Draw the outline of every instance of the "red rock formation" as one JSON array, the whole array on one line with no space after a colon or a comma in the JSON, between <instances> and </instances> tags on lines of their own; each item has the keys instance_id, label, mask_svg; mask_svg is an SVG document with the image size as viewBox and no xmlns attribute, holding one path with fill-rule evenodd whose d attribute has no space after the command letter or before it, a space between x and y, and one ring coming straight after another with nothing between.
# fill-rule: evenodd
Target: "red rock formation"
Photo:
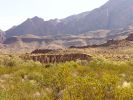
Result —
<instances>
[{"instance_id":1,"label":"red rock formation","mask_svg":"<svg viewBox=\"0 0 133 100\"><path fill-rule=\"evenodd\" d=\"M86 54L80 54L76 53L78 54L71 54L57 55L28 55L24 57L22 57L23 59L28 60L38 61L42 63L56 63L69 61L84 60L91 60L91 56L90 56Z\"/></svg>"}]
</instances>

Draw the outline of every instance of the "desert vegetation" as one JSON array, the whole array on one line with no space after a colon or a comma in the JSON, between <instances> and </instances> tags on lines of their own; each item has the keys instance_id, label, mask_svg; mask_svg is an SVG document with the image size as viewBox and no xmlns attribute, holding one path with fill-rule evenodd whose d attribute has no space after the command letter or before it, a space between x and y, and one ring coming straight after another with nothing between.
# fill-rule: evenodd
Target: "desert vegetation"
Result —
<instances>
[{"instance_id":1,"label":"desert vegetation","mask_svg":"<svg viewBox=\"0 0 133 100\"><path fill-rule=\"evenodd\" d=\"M109 60L102 56L96 57L92 57L94 58L90 61L82 60L72 61L61 63L48 63L48 64L37 62L30 60L24 60L15 55L1 55L0 58L0 100L111 100L132 100L133 98L133 66L132 59L128 61L114 61L109 59Z\"/></svg>"}]
</instances>

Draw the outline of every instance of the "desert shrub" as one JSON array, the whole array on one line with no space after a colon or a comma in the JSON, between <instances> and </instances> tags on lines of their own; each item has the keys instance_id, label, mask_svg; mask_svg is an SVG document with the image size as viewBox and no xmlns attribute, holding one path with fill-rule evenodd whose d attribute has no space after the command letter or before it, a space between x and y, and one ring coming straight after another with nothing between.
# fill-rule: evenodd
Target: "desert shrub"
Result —
<instances>
[{"instance_id":1,"label":"desert shrub","mask_svg":"<svg viewBox=\"0 0 133 100\"><path fill-rule=\"evenodd\" d=\"M45 64L45 68L53 67L55 65L51 63L49 64Z\"/></svg>"},{"instance_id":2,"label":"desert shrub","mask_svg":"<svg viewBox=\"0 0 133 100\"><path fill-rule=\"evenodd\" d=\"M102 94L104 94L104 98L108 99L112 99L110 98L114 99L115 97L114 91L115 89L120 83L119 84L120 80L118 79L120 79L117 75L113 75L105 73L105 75L104 73L101 79L101 83L103 88L104 93Z\"/></svg>"},{"instance_id":3,"label":"desert shrub","mask_svg":"<svg viewBox=\"0 0 133 100\"><path fill-rule=\"evenodd\" d=\"M120 88L116 88L115 91L115 99L118 100L132 100L133 98L133 88L124 87L126 88L121 87L122 88L118 87Z\"/></svg>"},{"instance_id":4,"label":"desert shrub","mask_svg":"<svg viewBox=\"0 0 133 100\"><path fill-rule=\"evenodd\" d=\"M104 95L103 94L102 87L99 81L90 77L84 77L86 78L81 77L77 77L75 80L74 84L70 86L68 86L68 88L65 92L63 96L64 98L64 100L102 100Z\"/></svg>"},{"instance_id":5,"label":"desert shrub","mask_svg":"<svg viewBox=\"0 0 133 100\"><path fill-rule=\"evenodd\" d=\"M39 62L35 62L31 60L21 60L20 58L11 56L12 57L6 56L5 58L1 57L0 58L0 100L54 100L102 100L106 99L119 100L132 100L133 86L132 87L133 81L133 77L132 73L133 71L133 67L131 63L131 61L115 61L106 59L102 57L98 57L93 59L91 62L81 61L74 62L74 61L62 63L48 64L42 64ZM4 61L3 59L8 59L8 61ZM11 64L7 62L12 62Z\"/></svg>"},{"instance_id":6,"label":"desert shrub","mask_svg":"<svg viewBox=\"0 0 133 100\"><path fill-rule=\"evenodd\" d=\"M0 61L0 66L4 66L9 67L17 66L23 62L19 57L11 56L4 57L4 55Z\"/></svg>"},{"instance_id":7,"label":"desert shrub","mask_svg":"<svg viewBox=\"0 0 133 100\"><path fill-rule=\"evenodd\" d=\"M55 99L60 97L57 96L61 93L61 91L65 89L67 85L71 84L72 80L72 75L71 77L70 69L65 66L60 66L63 64L59 65L57 66L59 67L55 67L54 69L54 67L50 69L47 69L45 73L44 74L44 85L45 85L53 90L53 94Z\"/></svg>"}]
</instances>

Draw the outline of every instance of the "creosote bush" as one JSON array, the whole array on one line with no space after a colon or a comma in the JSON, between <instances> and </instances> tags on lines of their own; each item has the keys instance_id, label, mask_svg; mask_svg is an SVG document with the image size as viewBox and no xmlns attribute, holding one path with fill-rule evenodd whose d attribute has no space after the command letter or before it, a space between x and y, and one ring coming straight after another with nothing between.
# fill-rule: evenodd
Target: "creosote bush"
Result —
<instances>
[{"instance_id":1,"label":"creosote bush","mask_svg":"<svg viewBox=\"0 0 133 100\"><path fill-rule=\"evenodd\" d=\"M91 62L81 61L74 62L74 61L64 63L46 64L42 64L39 62L29 61L25 61L15 56L11 56L2 57L1 55L0 60L0 100L132 100L133 98L133 66L131 62L132 61L116 61L108 60L104 58L100 57L101 58L94 58Z\"/></svg>"}]
</instances>

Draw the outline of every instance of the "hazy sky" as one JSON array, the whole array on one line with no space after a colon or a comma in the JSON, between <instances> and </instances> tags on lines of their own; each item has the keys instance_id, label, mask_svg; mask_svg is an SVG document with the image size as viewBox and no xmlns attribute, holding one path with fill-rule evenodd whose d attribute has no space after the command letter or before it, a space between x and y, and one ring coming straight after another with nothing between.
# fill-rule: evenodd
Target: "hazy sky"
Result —
<instances>
[{"instance_id":1,"label":"hazy sky","mask_svg":"<svg viewBox=\"0 0 133 100\"><path fill-rule=\"evenodd\" d=\"M28 18L31 18L35 16L41 17L45 20L56 18L62 18L66 17L70 15L77 14L82 12L89 11L102 5L109 0L0 0L0 29L5 30L6 30L14 25L20 24L22 22Z\"/></svg>"}]
</instances>

